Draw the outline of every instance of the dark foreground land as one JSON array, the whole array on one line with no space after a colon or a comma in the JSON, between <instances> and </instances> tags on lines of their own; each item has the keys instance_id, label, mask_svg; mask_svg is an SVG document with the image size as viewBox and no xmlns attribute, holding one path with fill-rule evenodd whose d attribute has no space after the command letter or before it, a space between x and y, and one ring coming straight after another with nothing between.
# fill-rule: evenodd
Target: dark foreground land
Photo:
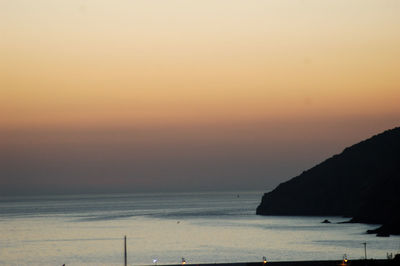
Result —
<instances>
[{"instance_id":1,"label":"dark foreground land","mask_svg":"<svg viewBox=\"0 0 400 266\"><path fill-rule=\"evenodd\" d=\"M263 262L235 263L226 263L204 264L185 264L188 266L271 266L329 266L347 266L345 265L351 266L391 266L400 265L400 260L396 260L350 260L345 264L342 260L318 261L301 261L279 262L267 262L265 265ZM183 266L180 264L175 265L168 265L171 266Z\"/></svg>"}]
</instances>

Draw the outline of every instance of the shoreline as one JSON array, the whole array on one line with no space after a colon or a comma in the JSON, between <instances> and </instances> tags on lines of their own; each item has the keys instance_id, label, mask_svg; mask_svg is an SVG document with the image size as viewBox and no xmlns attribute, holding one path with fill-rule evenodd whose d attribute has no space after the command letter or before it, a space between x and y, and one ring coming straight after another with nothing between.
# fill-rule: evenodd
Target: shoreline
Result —
<instances>
[{"instance_id":1,"label":"shoreline","mask_svg":"<svg viewBox=\"0 0 400 266\"><path fill-rule=\"evenodd\" d=\"M347 265L360 266L373 266L400 265L400 261L397 259L366 259L368 260L362 259L356 260L348 260L346 263L342 260L325 260L317 261L319 260L311 261L283 261L265 262L267 263L261 262L246 262L224 263L205 263L193 264L189 263L183 264L169 264L155 265L158 266L265 266L271 265L278 266L338 266L343 266ZM145 266L151 266L150 264Z\"/></svg>"}]
</instances>

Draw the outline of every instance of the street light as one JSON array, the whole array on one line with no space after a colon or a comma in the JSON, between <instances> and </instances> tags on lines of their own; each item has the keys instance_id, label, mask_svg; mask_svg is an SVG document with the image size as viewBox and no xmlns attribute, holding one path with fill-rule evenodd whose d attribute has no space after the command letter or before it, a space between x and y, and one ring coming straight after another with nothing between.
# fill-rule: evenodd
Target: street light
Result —
<instances>
[{"instance_id":1,"label":"street light","mask_svg":"<svg viewBox=\"0 0 400 266\"><path fill-rule=\"evenodd\" d=\"M266 264L267 262L267 260L265 256L263 256L263 264Z\"/></svg>"},{"instance_id":2,"label":"street light","mask_svg":"<svg viewBox=\"0 0 400 266\"><path fill-rule=\"evenodd\" d=\"M367 260L367 252L366 247L367 243L365 242L361 244L365 245L364 246L365 258L365 260Z\"/></svg>"}]
</instances>

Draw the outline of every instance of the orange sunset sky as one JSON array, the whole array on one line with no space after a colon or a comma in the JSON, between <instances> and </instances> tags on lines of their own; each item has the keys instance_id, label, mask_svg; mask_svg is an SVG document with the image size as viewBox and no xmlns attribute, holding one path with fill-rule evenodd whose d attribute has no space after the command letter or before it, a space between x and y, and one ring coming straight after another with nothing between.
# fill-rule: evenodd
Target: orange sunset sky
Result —
<instances>
[{"instance_id":1,"label":"orange sunset sky","mask_svg":"<svg viewBox=\"0 0 400 266\"><path fill-rule=\"evenodd\" d=\"M149 191L243 189L269 189L334 154L342 151L347 146L400 124L400 2L395 0L345 0L207 1L143 1L69 0L62 1L40 0L0 0L0 160L2 193L30 193L100 191Z\"/></svg>"}]
</instances>

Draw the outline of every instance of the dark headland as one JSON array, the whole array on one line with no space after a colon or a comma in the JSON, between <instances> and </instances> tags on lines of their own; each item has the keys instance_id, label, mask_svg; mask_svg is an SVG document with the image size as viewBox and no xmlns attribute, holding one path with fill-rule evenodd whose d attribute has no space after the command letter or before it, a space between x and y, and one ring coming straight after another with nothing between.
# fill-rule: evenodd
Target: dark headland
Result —
<instances>
[{"instance_id":1,"label":"dark headland","mask_svg":"<svg viewBox=\"0 0 400 266\"><path fill-rule=\"evenodd\" d=\"M257 215L295 215L330 216L340 216L351 217L350 222L360 223L381 224L382 226L367 233L376 233L379 236L400 235L400 126L379 134L345 149L343 152L330 158L286 182L282 183L272 191L263 195L262 200L256 211Z\"/></svg>"}]
</instances>

